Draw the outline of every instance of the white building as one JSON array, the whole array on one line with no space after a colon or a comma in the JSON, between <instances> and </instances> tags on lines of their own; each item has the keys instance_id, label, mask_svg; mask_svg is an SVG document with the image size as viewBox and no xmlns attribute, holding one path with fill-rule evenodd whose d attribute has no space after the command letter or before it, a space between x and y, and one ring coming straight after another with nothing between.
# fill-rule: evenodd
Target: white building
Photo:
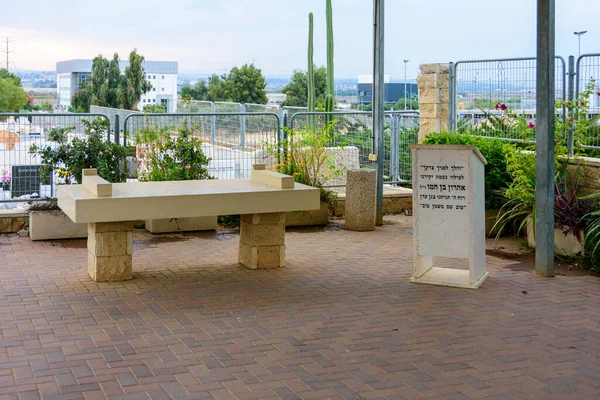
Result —
<instances>
[{"instance_id":1,"label":"white building","mask_svg":"<svg viewBox=\"0 0 600 400\"><path fill-rule=\"evenodd\" d=\"M146 78L152 85L152 89L141 97L138 107L141 111L146 105L155 104L167 104L167 112L174 112L177 99L177 84L178 62L170 61L145 61L143 65L145 70ZM67 111L71 105L71 99L82 83L86 81L91 73L93 60L76 59L78 60L58 61L56 66L57 74L57 107L59 111ZM129 64L129 60L120 61L119 65L122 73Z\"/></svg>"}]
</instances>

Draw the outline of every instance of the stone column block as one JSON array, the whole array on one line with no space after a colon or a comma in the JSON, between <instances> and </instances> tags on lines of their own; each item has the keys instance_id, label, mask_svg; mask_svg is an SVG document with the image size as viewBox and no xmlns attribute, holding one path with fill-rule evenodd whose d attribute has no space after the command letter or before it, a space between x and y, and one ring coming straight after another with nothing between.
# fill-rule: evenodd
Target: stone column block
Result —
<instances>
[{"instance_id":1,"label":"stone column block","mask_svg":"<svg viewBox=\"0 0 600 400\"><path fill-rule=\"evenodd\" d=\"M263 214L250 214L241 216L240 231L240 240L238 254L238 259L239 263L251 269L274 268L283 267L285 263L285 213L265 213Z\"/></svg>"},{"instance_id":2,"label":"stone column block","mask_svg":"<svg viewBox=\"0 0 600 400\"><path fill-rule=\"evenodd\" d=\"M376 217L376 201L377 179L376 170L361 169L359 170L351 170L347 171L347 180L345 206L345 229L356 231L369 231L375 229Z\"/></svg>"},{"instance_id":3,"label":"stone column block","mask_svg":"<svg viewBox=\"0 0 600 400\"><path fill-rule=\"evenodd\" d=\"M132 256L133 222L117 222L113 223L88 223L88 272L91 278L97 281L114 281L127 280L132 278Z\"/></svg>"},{"instance_id":4,"label":"stone column block","mask_svg":"<svg viewBox=\"0 0 600 400\"><path fill-rule=\"evenodd\" d=\"M450 100L449 95L450 94L449 65L445 64L433 63L435 64L421 64L420 69L421 74L417 78L419 93L420 122L419 143L423 141L426 135L432 132L443 132L449 129L450 112L449 107Z\"/></svg>"},{"instance_id":5,"label":"stone column block","mask_svg":"<svg viewBox=\"0 0 600 400\"><path fill-rule=\"evenodd\" d=\"M421 64L420 66L420 70L421 74L449 74L449 64L445 63L433 63L429 64Z\"/></svg>"}]
</instances>

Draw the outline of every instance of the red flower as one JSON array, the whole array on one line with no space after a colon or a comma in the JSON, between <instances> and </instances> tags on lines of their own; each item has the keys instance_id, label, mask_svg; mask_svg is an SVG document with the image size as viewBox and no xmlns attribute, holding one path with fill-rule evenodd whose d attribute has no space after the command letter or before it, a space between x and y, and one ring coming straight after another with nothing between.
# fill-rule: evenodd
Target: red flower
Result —
<instances>
[{"instance_id":1,"label":"red flower","mask_svg":"<svg viewBox=\"0 0 600 400\"><path fill-rule=\"evenodd\" d=\"M500 107L500 104L498 103L496 103L495 108L497 111ZM600 93L599 94L600 96Z\"/></svg>"},{"instance_id":2,"label":"red flower","mask_svg":"<svg viewBox=\"0 0 600 400\"><path fill-rule=\"evenodd\" d=\"M508 108L505 104L501 104L500 107L500 108L502 111L506 111Z\"/></svg>"},{"instance_id":3,"label":"red flower","mask_svg":"<svg viewBox=\"0 0 600 400\"><path fill-rule=\"evenodd\" d=\"M76 129L76 126L74 125L73 124L72 129Z\"/></svg>"},{"instance_id":4,"label":"red flower","mask_svg":"<svg viewBox=\"0 0 600 400\"><path fill-rule=\"evenodd\" d=\"M535 128L535 123L533 122L529 122L528 125L528 127L532 129Z\"/></svg>"},{"instance_id":5,"label":"red flower","mask_svg":"<svg viewBox=\"0 0 600 400\"><path fill-rule=\"evenodd\" d=\"M580 104L581 106L585 106L585 102L583 101L581 101Z\"/></svg>"}]
</instances>

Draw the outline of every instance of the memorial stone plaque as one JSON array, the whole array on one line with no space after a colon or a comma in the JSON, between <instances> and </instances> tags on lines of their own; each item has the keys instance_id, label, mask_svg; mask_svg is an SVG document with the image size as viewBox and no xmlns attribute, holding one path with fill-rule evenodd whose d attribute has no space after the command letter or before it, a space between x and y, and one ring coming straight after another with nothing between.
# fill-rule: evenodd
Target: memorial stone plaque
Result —
<instances>
[{"instance_id":1,"label":"memorial stone plaque","mask_svg":"<svg viewBox=\"0 0 600 400\"><path fill-rule=\"evenodd\" d=\"M474 146L434 145L410 145L413 152L413 213L414 235L415 270L411 281L463 287L477 287L487 276L485 269L485 245L484 172L485 160ZM469 260L469 271L434 267L433 257L443 257Z\"/></svg>"},{"instance_id":2,"label":"memorial stone plaque","mask_svg":"<svg viewBox=\"0 0 600 400\"><path fill-rule=\"evenodd\" d=\"M26 195L30 195L35 193L40 194L42 182L42 178L40 175L42 165L13 165L12 168L11 191L11 198L17 198ZM52 185L52 173L50 172L46 181L44 184Z\"/></svg>"}]
</instances>

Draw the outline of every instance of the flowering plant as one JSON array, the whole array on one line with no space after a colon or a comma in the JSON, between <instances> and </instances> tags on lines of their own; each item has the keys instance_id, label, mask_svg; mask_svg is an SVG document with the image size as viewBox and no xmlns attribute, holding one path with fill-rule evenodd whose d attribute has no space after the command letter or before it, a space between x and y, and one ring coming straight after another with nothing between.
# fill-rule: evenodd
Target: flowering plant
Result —
<instances>
[{"instance_id":1,"label":"flowering plant","mask_svg":"<svg viewBox=\"0 0 600 400\"><path fill-rule=\"evenodd\" d=\"M11 175L9 171L8 170L4 170L2 174L2 176L0 176L0 181L2 184L6 184L10 183L11 179Z\"/></svg>"}]
</instances>

